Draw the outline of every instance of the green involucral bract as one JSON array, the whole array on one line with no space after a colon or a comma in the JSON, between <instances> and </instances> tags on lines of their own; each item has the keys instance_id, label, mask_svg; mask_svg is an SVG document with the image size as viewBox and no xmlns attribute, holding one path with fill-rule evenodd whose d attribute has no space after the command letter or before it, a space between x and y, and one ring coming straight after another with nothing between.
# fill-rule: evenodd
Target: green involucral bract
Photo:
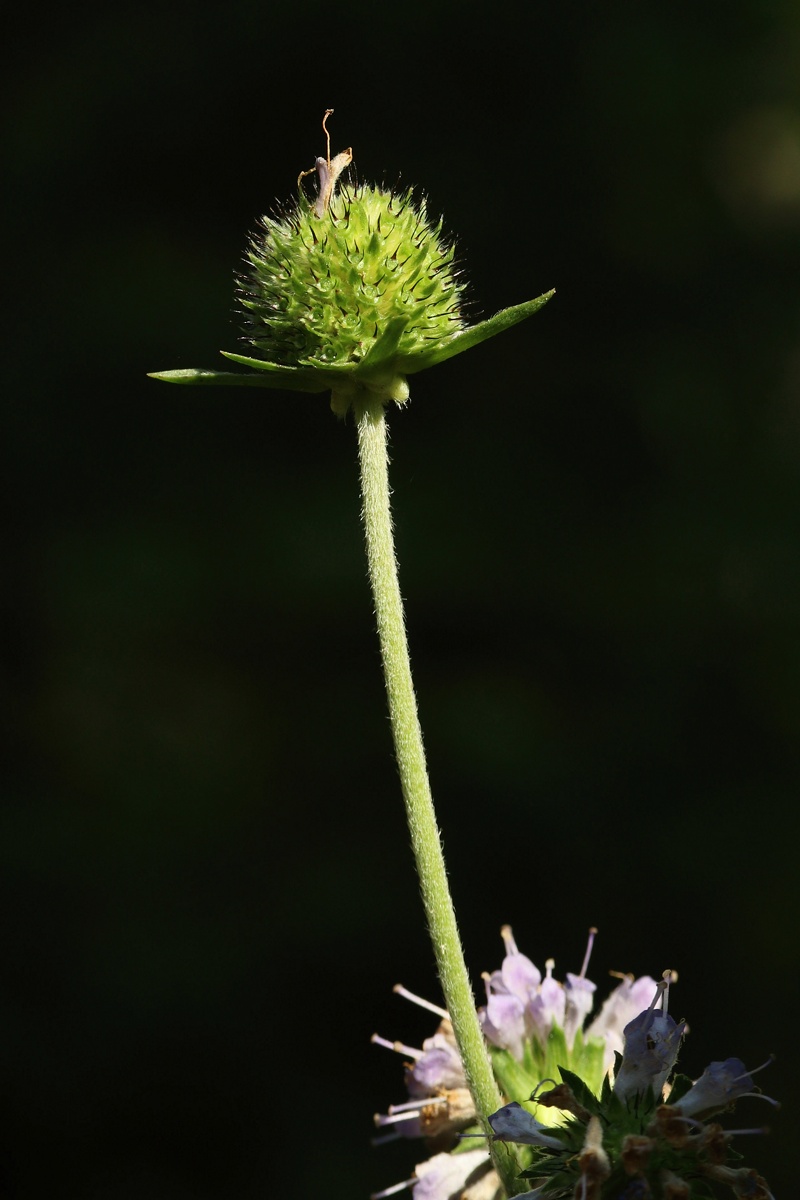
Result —
<instances>
[{"instance_id":1,"label":"green involucral bract","mask_svg":"<svg viewBox=\"0 0 800 1200\"><path fill-rule=\"evenodd\" d=\"M343 415L351 406L378 400L402 404L409 398L407 376L450 358L532 315L553 295L552 291L473 326L466 326L460 313L463 286L454 267L454 249L441 236L441 223L430 224L424 202L415 203L410 191L399 194L365 184L320 197L314 205L303 193L287 215L264 218L247 251L247 270L240 280L240 300L245 312L245 335L254 352L252 356L222 351L226 358L251 370L247 373L194 369L157 372L153 377L175 383L250 386L316 392L331 391L333 411Z\"/></svg>"}]
</instances>

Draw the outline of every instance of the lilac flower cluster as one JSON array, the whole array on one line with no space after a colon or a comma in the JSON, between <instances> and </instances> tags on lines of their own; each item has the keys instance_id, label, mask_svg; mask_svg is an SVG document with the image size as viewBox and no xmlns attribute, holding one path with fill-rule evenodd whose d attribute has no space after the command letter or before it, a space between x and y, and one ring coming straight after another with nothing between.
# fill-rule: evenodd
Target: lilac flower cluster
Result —
<instances>
[{"instance_id":1,"label":"lilac flower cluster","mask_svg":"<svg viewBox=\"0 0 800 1200\"><path fill-rule=\"evenodd\" d=\"M495 1141L517 1147L521 1186L533 1187L518 1200L577 1197L584 1200L687 1200L709 1196L717 1184L748 1200L775 1200L765 1182L754 1170L729 1163L731 1134L711 1119L742 1097L760 1095L741 1059L712 1063L695 1082L673 1073L686 1026L668 1014L668 997L674 974L668 971L658 983L649 977L623 977L587 1027L596 988L586 975L595 932L591 932L581 972L556 981L552 959L545 964L545 975L517 949L510 926L501 930L507 953L500 969L485 977L487 1000L479 1014L501 1092L531 1097L522 1104L513 1100L488 1117ZM447 1013L398 987L397 992L435 1012L441 1023L419 1050L375 1036L372 1040L405 1055L408 1101L375 1118L385 1137L425 1137L434 1155L415 1167L412 1177L373 1196L376 1200L411 1188L414 1200L500 1200L504 1194L486 1149L473 1141L481 1136Z\"/></svg>"},{"instance_id":2,"label":"lilac flower cluster","mask_svg":"<svg viewBox=\"0 0 800 1200\"><path fill-rule=\"evenodd\" d=\"M405 1081L409 1097L407 1102L391 1106L387 1114L374 1116L376 1125L384 1134L376 1140L381 1144L404 1137L433 1139L460 1131L475 1122L476 1114L447 1012L397 985L394 990L405 998L439 1016L440 1023L435 1034L424 1041L421 1049L385 1039L375 1033L371 1042L401 1054L406 1058Z\"/></svg>"},{"instance_id":3,"label":"lilac flower cluster","mask_svg":"<svg viewBox=\"0 0 800 1200\"><path fill-rule=\"evenodd\" d=\"M622 1051L622 1032L627 1022L644 1009L652 997L656 984L649 976L637 978L623 976L618 986L606 999L598 1016L584 1033L583 1024L592 1009L596 985L585 976L597 930L591 929L582 967L578 976L567 971L564 984L553 978L554 960L547 959L544 978L532 961L518 950L510 925L500 931L507 951L501 969L485 976L487 1004L479 1012L483 1031L490 1045L506 1050L519 1062L531 1053L540 1058L556 1028L563 1032L567 1052L571 1055L575 1048L576 1036L581 1033L583 1044L603 1045L602 1076L613 1063L615 1054Z\"/></svg>"},{"instance_id":4,"label":"lilac flower cluster","mask_svg":"<svg viewBox=\"0 0 800 1200\"><path fill-rule=\"evenodd\" d=\"M394 990L405 998L437 1015L441 1021L434 1035L424 1041L421 1050L373 1034L372 1042L401 1054L406 1058L405 1080L409 1101L390 1107L387 1114L375 1114L375 1124L383 1132L375 1141L380 1144L402 1137L425 1137L433 1148L443 1144L449 1151L455 1145L460 1152L452 1153L442 1150L415 1167L413 1177L375 1194L371 1200L379 1200L412 1187L414 1200L441 1200L454 1195L464 1196L468 1200L494 1200L499 1193L499 1182L485 1147L470 1149L455 1142L459 1133L475 1125L476 1115L447 1012L397 985Z\"/></svg>"}]
</instances>

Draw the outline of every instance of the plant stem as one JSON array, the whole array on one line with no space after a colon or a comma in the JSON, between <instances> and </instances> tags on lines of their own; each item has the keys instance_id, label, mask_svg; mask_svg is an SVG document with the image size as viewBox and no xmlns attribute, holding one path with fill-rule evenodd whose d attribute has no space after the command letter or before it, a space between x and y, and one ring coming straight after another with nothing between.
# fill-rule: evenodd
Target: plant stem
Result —
<instances>
[{"instance_id":1,"label":"plant stem","mask_svg":"<svg viewBox=\"0 0 800 1200\"><path fill-rule=\"evenodd\" d=\"M388 476L387 432L383 401L377 399L356 409L364 523L370 579L372 586L394 744L423 901L445 1001L464 1066L467 1082L485 1133L492 1134L486 1117L503 1104L481 1032L458 930L431 793L411 671L394 544ZM504 1145L488 1141L492 1158L509 1196L518 1191L516 1160Z\"/></svg>"}]
</instances>

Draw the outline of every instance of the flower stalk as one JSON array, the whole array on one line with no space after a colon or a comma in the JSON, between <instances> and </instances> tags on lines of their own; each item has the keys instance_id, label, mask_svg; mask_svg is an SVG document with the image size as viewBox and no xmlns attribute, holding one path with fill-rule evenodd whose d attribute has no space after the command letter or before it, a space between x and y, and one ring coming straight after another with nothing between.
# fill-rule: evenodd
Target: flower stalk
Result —
<instances>
[{"instance_id":1,"label":"flower stalk","mask_svg":"<svg viewBox=\"0 0 800 1200\"><path fill-rule=\"evenodd\" d=\"M488 1118L502 1102L479 1022L458 932L431 795L412 679L395 555L390 506L385 405L404 405L409 397L408 377L468 350L535 314L554 294L550 291L469 326L461 313L464 286L455 267L454 248L441 237L442 223L431 224L424 201L416 202L410 190L399 194L363 183L337 190L337 180L353 158L351 148L331 158L326 111L323 123L328 153L298 179L316 172L319 187L313 204L301 186L296 203L277 216L264 217L247 250L245 273L239 277L239 300L245 315L245 337L255 354L221 353L247 372L187 368L152 373L154 378L182 385L234 386L331 393L331 409L342 418L352 411L357 425L367 552L397 761L426 917L450 1020L474 1105L486 1137L493 1138ZM490 1152L508 1197L518 1193L516 1152L490 1139Z\"/></svg>"},{"instance_id":2,"label":"flower stalk","mask_svg":"<svg viewBox=\"0 0 800 1200\"><path fill-rule=\"evenodd\" d=\"M373 595L395 751L425 913L446 1005L463 1063L466 1079L485 1133L492 1134L487 1118L502 1102L479 1023L448 884L442 846L433 804L411 670L402 599L399 586L390 504L387 432L384 403L377 398L356 408L363 515L369 572ZM516 1179L519 1167L505 1146L489 1141L492 1159L510 1197L520 1189Z\"/></svg>"}]
</instances>

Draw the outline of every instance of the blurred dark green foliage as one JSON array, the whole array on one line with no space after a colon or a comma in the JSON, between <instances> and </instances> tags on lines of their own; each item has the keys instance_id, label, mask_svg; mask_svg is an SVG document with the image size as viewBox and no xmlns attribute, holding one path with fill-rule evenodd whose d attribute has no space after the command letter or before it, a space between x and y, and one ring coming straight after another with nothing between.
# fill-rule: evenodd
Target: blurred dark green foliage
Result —
<instances>
[{"instance_id":1,"label":"blurred dark green foliage","mask_svg":"<svg viewBox=\"0 0 800 1200\"><path fill-rule=\"evenodd\" d=\"M786 1101L772 1138L746 1150L784 1197L792 1193L790 1126L798 1059L798 573L800 429L800 8L789 0L459 5L197 5L167 2L53 9L18 31L4 74L6 347L3 428L7 572L3 589L7 752L1 811L0 1190L4 1196L168 1200L317 1194L354 1200L407 1174L414 1149L369 1150L371 1111L401 1097L401 1063L367 1045L372 1029L417 1043L431 1026L390 994L396 980L437 998L393 771L359 530L354 435L316 396L183 391L146 380L146 370L223 364L216 351L237 348L232 285L249 229L321 151L320 114L333 105L334 149L353 144L360 178L419 184L459 241L477 317L557 287L556 299L529 325L413 381L411 408L392 417L395 498L404 590L431 766L468 959L475 975L500 963L499 924L510 920L527 952L577 971L589 923L601 927L592 970L681 971L673 1006L693 1026L680 1065L689 1075L732 1053L755 1065L774 1049L780 1059L762 1085Z\"/></svg>"}]
</instances>

